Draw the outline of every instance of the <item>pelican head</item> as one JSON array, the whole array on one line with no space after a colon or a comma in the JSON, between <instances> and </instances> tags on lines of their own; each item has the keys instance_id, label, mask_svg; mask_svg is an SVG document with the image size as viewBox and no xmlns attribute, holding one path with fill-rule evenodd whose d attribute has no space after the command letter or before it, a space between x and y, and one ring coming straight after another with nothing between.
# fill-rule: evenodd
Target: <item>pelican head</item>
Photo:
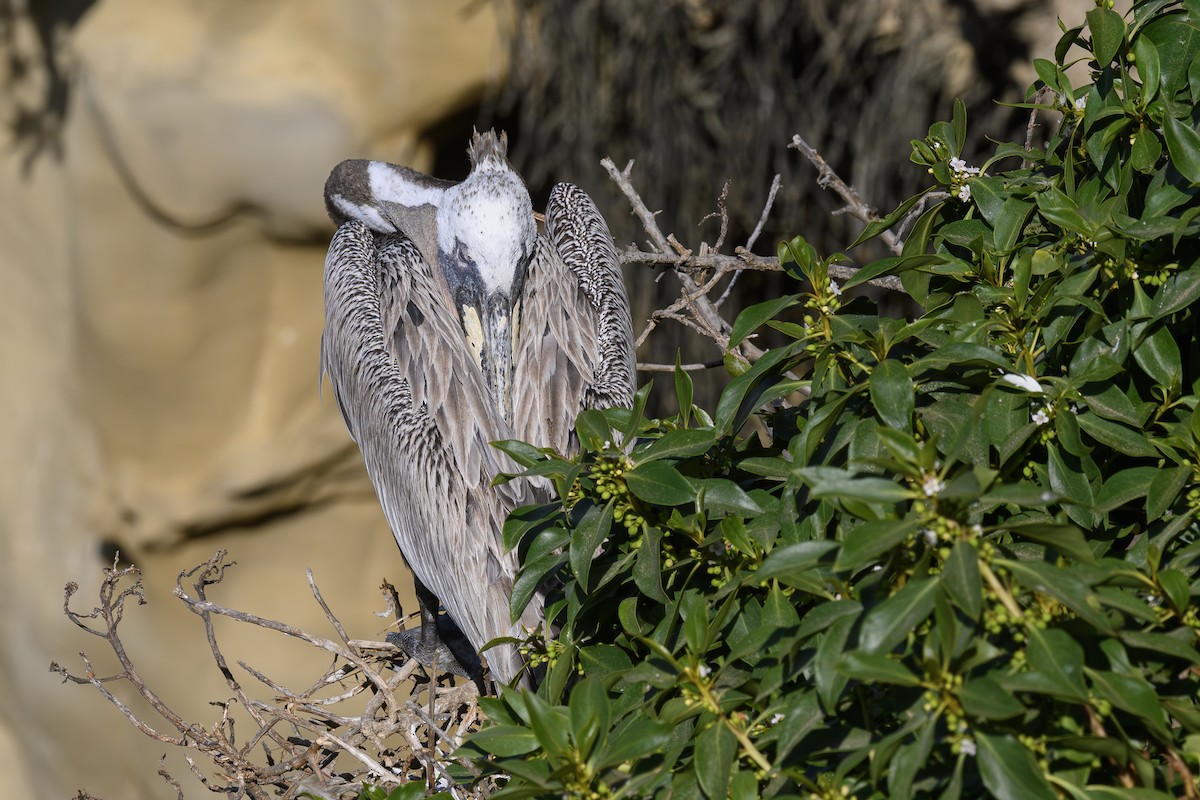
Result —
<instances>
[{"instance_id":1,"label":"pelican head","mask_svg":"<svg viewBox=\"0 0 1200 800\"><path fill-rule=\"evenodd\" d=\"M511 390L514 345L520 310L517 306L528 265L536 247L537 233L530 196L521 178L507 162L507 137L490 132L475 135L468 150L473 168L466 180L448 190L437 210L438 260L471 347L484 375L492 401L509 423L512 419Z\"/></svg>"}]
</instances>

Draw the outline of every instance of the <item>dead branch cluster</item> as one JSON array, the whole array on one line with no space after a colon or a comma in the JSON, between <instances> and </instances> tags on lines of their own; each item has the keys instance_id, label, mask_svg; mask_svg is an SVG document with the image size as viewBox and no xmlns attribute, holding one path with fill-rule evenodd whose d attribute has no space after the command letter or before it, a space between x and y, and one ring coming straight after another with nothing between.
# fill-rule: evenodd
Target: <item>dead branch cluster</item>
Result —
<instances>
[{"instance_id":1,"label":"dead branch cluster","mask_svg":"<svg viewBox=\"0 0 1200 800\"><path fill-rule=\"evenodd\" d=\"M468 791L447 777L462 738L481 721L475 684L444 685L423 675L421 667L390 643L349 639L308 572L309 586L337 635L335 639L321 637L286 624L222 606L208 598L208 588L220 584L233 563L222 549L206 562L179 574L174 594L201 619L212 657L232 694L211 704L217 709L217 720L209 724L189 720L171 708L145 679L123 641L119 628L129 604L146 604L141 575L135 566L105 568L98 605L85 614L70 607L79 585L70 582L65 588L64 613L75 625L103 640L115 656L121 671L107 676L98 675L88 654L80 652L83 670L79 676L55 662L49 667L66 681L93 686L135 727L149 738L181 749L189 769L208 790L232 798L297 798L307 794L332 800L358 797L364 781L386 788L413 780L449 790L462 799L488 795L487 784ZM241 673L234 673L214 630L214 617L225 617L302 641L332 658L330 664L315 681L301 690L283 686L243 660L236 661ZM125 683L154 713L140 715L113 687ZM395 589L385 581L381 589L389 608L380 615L401 615ZM182 799L183 788L167 770L165 755L158 772Z\"/></svg>"},{"instance_id":2,"label":"dead branch cluster","mask_svg":"<svg viewBox=\"0 0 1200 800\"><path fill-rule=\"evenodd\" d=\"M689 328L714 344L722 356L711 361L683 365L684 369L695 370L720 366L729 347L730 323L719 311L743 271L782 271L778 257L755 255L753 249L766 223L781 185L781 175L776 175L770 187L758 223L744 244L733 248L732 254L723 252L729 227L729 211L726 204L730 184L726 182L717 200L717 210L713 215L721 221L717 238L714 243L703 242L695 249L684 246L671 234L664 234L656 220L658 213L650 210L632 183L633 160L622 171L607 157L600 163L626 198L648 237L646 249L633 245L618 253L622 264L669 267L680 283L680 294L669 305L653 312L635 341L639 347L662 321L671 321ZM832 189L845 206L840 210L865 223L880 220L877 212L864 201L855 190L841 179L816 150L799 135L795 135L790 146L805 156L818 171L817 186ZM753 362L763 355L763 350L750 341L743 341L733 351L744 362ZM898 277L881 277L867 283L891 291L904 292ZM854 267L834 263L829 269L832 279L846 280L857 271ZM893 253L900 254L903 241L891 231L886 229L880 237ZM675 368L672 364L639 363L638 369L645 372L671 371ZM904 220L896 226L903 229Z\"/></svg>"}]
</instances>

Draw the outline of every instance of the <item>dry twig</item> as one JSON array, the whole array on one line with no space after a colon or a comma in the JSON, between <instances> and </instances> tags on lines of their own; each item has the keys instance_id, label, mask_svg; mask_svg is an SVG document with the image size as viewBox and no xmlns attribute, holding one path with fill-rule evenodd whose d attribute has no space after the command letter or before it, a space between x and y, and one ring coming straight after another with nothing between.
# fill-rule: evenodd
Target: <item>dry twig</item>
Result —
<instances>
[{"instance_id":1,"label":"dry twig","mask_svg":"<svg viewBox=\"0 0 1200 800\"><path fill-rule=\"evenodd\" d=\"M189 721L168 706L143 678L118 632L129 600L145 604L141 575L136 567L106 569L99 593L100 604L87 613L74 612L70 604L79 587L72 582L65 589L64 612L75 625L104 640L116 657L122 671L107 677L97 676L88 655L80 653L85 671L79 677L56 663L49 667L66 681L93 686L147 737L182 749L189 768L209 791L235 798L297 797L305 790L338 800L358 797L363 780L383 786L446 778L453 752L481 720L474 683L445 687L434 681L414 682L418 667L391 644L349 639L343 626L324 601L310 571L309 586L341 641L327 639L279 622L222 606L207 598L208 587L220 584L231 565L222 549L206 562L179 574L175 594L202 620L212 656L233 697L212 704L222 709L218 721L209 725ZM214 614L296 638L334 657L332 662L308 688L295 690L282 685L240 660L237 665L271 693L267 698L252 696L234 675L220 647L211 621ZM140 718L109 686L124 681L160 718L159 722ZM483 785L474 788L454 787L457 798L485 797L491 787ZM167 770L164 759L158 772L181 799L184 791ZM391 609L399 610L392 588L385 583L382 591ZM234 731L249 722L250 736L242 739Z\"/></svg>"},{"instance_id":2,"label":"dry twig","mask_svg":"<svg viewBox=\"0 0 1200 800\"><path fill-rule=\"evenodd\" d=\"M718 199L718 210L708 217L717 216L722 224L715 244L701 243L696 250L685 247L671 234L664 234L656 220L658 213L650 210L632 183L632 159L622 171L608 157L601 164L629 203L633 214L640 220L649 240L648 251L632 246L619 253L620 263L670 267L681 285L680 296L666 307L653 312L635 342L639 347L663 320L669 320L692 329L715 344L722 352L729 350L730 323L718 312L742 271L782 271L778 258L755 255L752 249L763 229L781 184L778 174L773 181L757 225L743 246L737 247L732 255L719 252L725 241L728 228L728 210L725 206L730 184L725 184ZM848 202L848 210L863 221L875 221L879 217L834 172L815 151L796 135L792 146L804 145L804 154L820 169L819 185L832 187ZM735 357L747 363L757 361L765 352L750 341L743 341L731 350ZM856 268L835 264L828 267L831 277L843 281L857 272ZM867 282L894 291L904 291L900 280L894 277L884 277ZM673 371L674 365L641 363L637 367L643 371ZM710 369L723 363L719 360L686 365L687 370ZM884 231L883 239L898 253L901 240L889 231ZM726 277L730 279L715 302L709 296Z\"/></svg>"}]
</instances>

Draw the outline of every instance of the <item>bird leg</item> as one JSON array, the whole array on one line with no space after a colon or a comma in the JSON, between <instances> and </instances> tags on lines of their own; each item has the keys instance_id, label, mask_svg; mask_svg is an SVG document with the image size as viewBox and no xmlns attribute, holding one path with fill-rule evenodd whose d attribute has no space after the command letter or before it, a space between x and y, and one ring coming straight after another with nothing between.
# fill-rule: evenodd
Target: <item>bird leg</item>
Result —
<instances>
[{"instance_id":1,"label":"bird leg","mask_svg":"<svg viewBox=\"0 0 1200 800\"><path fill-rule=\"evenodd\" d=\"M398 646L410 657L418 661L436 681L435 666L438 672L448 672L472 680L483 692L482 664L466 638L450 618L437 614L441 603L436 596L413 575L421 622L419 628L389 633L386 637L387 641Z\"/></svg>"}]
</instances>

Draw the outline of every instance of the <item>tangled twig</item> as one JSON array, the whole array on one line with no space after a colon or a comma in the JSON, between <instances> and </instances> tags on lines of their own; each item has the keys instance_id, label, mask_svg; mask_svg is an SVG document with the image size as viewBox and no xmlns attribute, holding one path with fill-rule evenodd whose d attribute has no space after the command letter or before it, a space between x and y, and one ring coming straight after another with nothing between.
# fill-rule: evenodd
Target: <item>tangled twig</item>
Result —
<instances>
[{"instance_id":1,"label":"tangled twig","mask_svg":"<svg viewBox=\"0 0 1200 800\"><path fill-rule=\"evenodd\" d=\"M657 221L658 212L651 212L632 182L633 160L620 170L610 158L605 158L600 162L627 200L648 237L649 250L631 246L619 253L620 263L670 267L680 283L680 296L666 307L654 311L635 341L639 347L662 321L672 321L691 329L743 362L752 363L765 353L751 341L743 341L730 351L729 344L730 323L723 318L719 311L740 275L746 271L782 272L778 258L756 255L752 251L765 225L781 185L781 176L775 176L756 227L743 245L735 248L733 254L721 253L728 229L728 210L726 206L729 184L725 184L718 198L717 211L705 218L718 217L722 225L715 244L702 243L694 250L684 246L671 234L664 234ZM818 186L833 188L847 203L846 211L864 222L878 221L879 217L834 171L815 150L796 134L791 146L804 154L819 169ZM893 291L904 292L899 278L888 276L869 280L868 284ZM835 279L846 280L857 272L857 268L831 263L828 274ZM880 236L894 252L899 253L903 244L898 235L886 229ZM639 363L639 369L648 372L674 370L674 364ZM686 365L685 370L711 369L723 363L719 360ZM708 296L728 277L729 281L716 301Z\"/></svg>"},{"instance_id":2,"label":"tangled twig","mask_svg":"<svg viewBox=\"0 0 1200 800\"><path fill-rule=\"evenodd\" d=\"M188 721L173 709L146 683L120 637L119 627L129 600L145 604L141 573L135 566L106 568L99 592L99 605L86 614L72 610L71 602L79 587L73 582L65 588L64 613L75 625L107 642L122 670L112 676L98 677L87 654L79 653L85 670L78 676L54 662L49 667L66 681L93 686L148 738L183 749L188 767L208 790L233 798L298 797L303 791L338 800L357 797L364 781L384 786L444 777L463 736L481 722L474 683L455 686L416 680L419 667L392 644L350 639L308 572L309 587L339 639L325 638L277 621L222 606L207 598L208 587L220 584L233 564L222 549L206 562L179 574L174 594L202 621L212 656L233 697L212 703L221 709L219 721L209 725ZM333 661L307 689L295 690L282 685L243 661L236 662L243 672L270 691L269 698L255 697L235 676L219 644L212 621L214 614L295 638L333 656ZM162 720L142 719L109 686L127 682ZM484 797L490 787L482 785L474 788L454 787L455 797ZM162 761L158 772L181 799L184 792ZM399 610L394 591L386 581L382 589L390 609ZM241 738L236 732L249 722L250 736Z\"/></svg>"}]
</instances>

